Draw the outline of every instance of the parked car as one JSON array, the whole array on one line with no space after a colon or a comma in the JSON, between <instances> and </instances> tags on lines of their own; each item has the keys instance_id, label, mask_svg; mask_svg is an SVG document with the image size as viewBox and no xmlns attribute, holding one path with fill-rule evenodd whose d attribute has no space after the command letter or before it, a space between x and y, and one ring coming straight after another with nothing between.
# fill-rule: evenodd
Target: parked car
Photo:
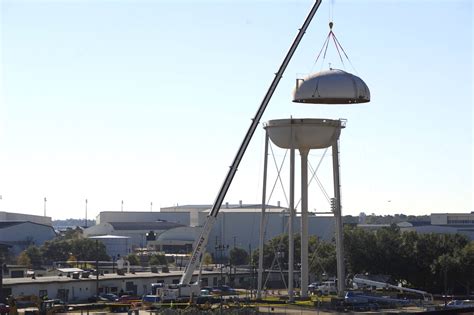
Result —
<instances>
[{"instance_id":1,"label":"parked car","mask_svg":"<svg viewBox=\"0 0 474 315\"><path fill-rule=\"evenodd\" d=\"M226 285L224 285L214 288L213 289L213 290L216 289L220 291L220 294L225 295L234 295L236 294L236 290L235 289L230 287Z\"/></svg>"},{"instance_id":2,"label":"parked car","mask_svg":"<svg viewBox=\"0 0 474 315\"><path fill-rule=\"evenodd\" d=\"M451 300L446 306L447 308L456 309L461 308L465 308L474 307L474 300Z\"/></svg>"},{"instance_id":3,"label":"parked car","mask_svg":"<svg viewBox=\"0 0 474 315\"><path fill-rule=\"evenodd\" d=\"M315 293L317 289L317 287L321 285L321 283L319 282L315 282L311 283L308 287L308 291L312 293Z\"/></svg>"},{"instance_id":4,"label":"parked car","mask_svg":"<svg viewBox=\"0 0 474 315\"><path fill-rule=\"evenodd\" d=\"M0 314L9 314L10 309L9 305L3 304L5 303L0 303Z\"/></svg>"},{"instance_id":5,"label":"parked car","mask_svg":"<svg viewBox=\"0 0 474 315\"><path fill-rule=\"evenodd\" d=\"M100 297L107 300L108 301L114 302L118 301L119 297L117 295L110 293L104 293L106 294L101 294Z\"/></svg>"},{"instance_id":6,"label":"parked car","mask_svg":"<svg viewBox=\"0 0 474 315\"><path fill-rule=\"evenodd\" d=\"M103 294L98 295L100 296L95 295L88 298L88 301L91 302L113 302L118 301L118 296L114 294L110 293L107 293Z\"/></svg>"},{"instance_id":7,"label":"parked car","mask_svg":"<svg viewBox=\"0 0 474 315\"><path fill-rule=\"evenodd\" d=\"M101 296L94 295L90 297L89 296L88 301L90 303L101 302L105 302L109 301L105 298Z\"/></svg>"}]
</instances>

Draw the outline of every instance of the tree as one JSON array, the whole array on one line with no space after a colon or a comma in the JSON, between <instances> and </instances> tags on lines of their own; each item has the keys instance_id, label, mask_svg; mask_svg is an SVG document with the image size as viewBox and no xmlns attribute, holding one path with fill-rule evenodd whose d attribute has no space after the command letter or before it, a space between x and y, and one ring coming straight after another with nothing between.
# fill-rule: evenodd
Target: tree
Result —
<instances>
[{"instance_id":1,"label":"tree","mask_svg":"<svg viewBox=\"0 0 474 315\"><path fill-rule=\"evenodd\" d=\"M167 265L167 260L165 255L161 254L155 254L151 256L150 256L149 260L149 264L150 266L161 265Z\"/></svg>"},{"instance_id":2,"label":"tree","mask_svg":"<svg viewBox=\"0 0 474 315\"><path fill-rule=\"evenodd\" d=\"M321 241L315 237L310 237L309 242L309 251L310 255L309 260L309 266L310 272L314 274L319 278L322 274L331 275L336 275L337 271L336 270L336 251L335 244L327 242Z\"/></svg>"},{"instance_id":3,"label":"tree","mask_svg":"<svg viewBox=\"0 0 474 315\"><path fill-rule=\"evenodd\" d=\"M45 260L45 263L51 264L56 261L66 261L69 256L71 251L70 244L66 241L55 239L56 240L46 241L41 247L41 251L42 255Z\"/></svg>"},{"instance_id":4,"label":"tree","mask_svg":"<svg viewBox=\"0 0 474 315\"><path fill-rule=\"evenodd\" d=\"M83 238L83 231L81 228L77 227L75 229L71 228L69 228L59 237L62 239L66 240L75 239L79 239Z\"/></svg>"},{"instance_id":5,"label":"tree","mask_svg":"<svg viewBox=\"0 0 474 315\"><path fill-rule=\"evenodd\" d=\"M17 259L17 263L20 265L26 266L30 268L32 267L31 261L26 251L26 250L20 253Z\"/></svg>"},{"instance_id":6,"label":"tree","mask_svg":"<svg viewBox=\"0 0 474 315\"><path fill-rule=\"evenodd\" d=\"M469 242L461 251L459 251L458 257L460 269L458 270L459 274L458 282L462 285L465 290L467 296L471 291L472 285L474 285L474 241Z\"/></svg>"},{"instance_id":7,"label":"tree","mask_svg":"<svg viewBox=\"0 0 474 315\"><path fill-rule=\"evenodd\" d=\"M230 250L229 254L230 258L230 264L235 266L238 265L243 265L248 264L248 260L249 256L246 250L241 248L235 247Z\"/></svg>"},{"instance_id":8,"label":"tree","mask_svg":"<svg viewBox=\"0 0 474 315\"><path fill-rule=\"evenodd\" d=\"M135 254L128 254L130 255L126 256L126 260L131 264L129 265L140 265L140 261L139 257Z\"/></svg>"},{"instance_id":9,"label":"tree","mask_svg":"<svg viewBox=\"0 0 474 315\"><path fill-rule=\"evenodd\" d=\"M35 267L39 267L42 265L43 261L40 250L38 247L34 246L30 246L24 251L25 255L27 255L30 261L30 267L37 268Z\"/></svg>"},{"instance_id":10,"label":"tree","mask_svg":"<svg viewBox=\"0 0 474 315\"><path fill-rule=\"evenodd\" d=\"M208 266L209 265L213 263L213 261L212 257L210 253L206 252L203 257L203 261L204 265Z\"/></svg>"},{"instance_id":11,"label":"tree","mask_svg":"<svg viewBox=\"0 0 474 315\"><path fill-rule=\"evenodd\" d=\"M55 261L67 261L72 254L78 261L91 260L110 260L110 258L107 254L105 245L102 243L92 239L82 238L74 239L57 239L45 242L41 247L41 253L46 263L51 263Z\"/></svg>"},{"instance_id":12,"label":"tree","mask_svg":"<svg viewBox=\"0 0 474 315\"><path fill-rule=\"evenodd\" d=\"M82 239L76 239L68 240L70 247L70 251L79 261L84 260L97 260L95 259L104 260L110 260L110 258L107 254L105 245L101 242L96 240L84 238Z\"/></svg>"}]
</instances>

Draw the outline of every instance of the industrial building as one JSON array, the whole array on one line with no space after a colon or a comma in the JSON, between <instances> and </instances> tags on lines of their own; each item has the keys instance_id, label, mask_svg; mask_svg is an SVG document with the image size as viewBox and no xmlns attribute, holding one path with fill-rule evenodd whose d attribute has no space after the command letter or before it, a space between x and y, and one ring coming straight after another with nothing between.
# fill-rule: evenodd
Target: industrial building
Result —
<instances>
[{"instance_id":1,"label":"industrial building","mask_svg":"<svg viewBox=\"0 0 474 315\"><path fill-rule=\"evenodd\" d=\"M469 240L474 240L474 212L469 213L431 213L431 224L418 224L414 223L409 226L401 228L402 231L415 231L423 234L427 233L448 234L455 234L457 233L466 236Z\"/></svg>"},{"instance_id":2,"label":"industrial building","mask_svg":"<svg viewBox=\"0 0 474 315\"><path fill-rule=\"evenodd\" d=\"M70 275L37 277L35 279L29 278L9 278L3 280L3 292L4 296L12 295L19 299L22 297L30 296L56 298L69 303L86 301L97 293L97 287L99 294L104 293L112 293L129 292L139 296L146 294L150 292L152 283L156 283L177 284L182 275L182 271L171 271L167 273L153 273L149 272L133 273L127 273L123 275L109 274L100 275L98 280L94 275L76 273L78 277ZM201 277L203 285L216 286L221 276L227 280L228 274L221 274L220 270L213 271L202 271ZM248 280L248 274L243 273L236 276L236 286ZM193 279L197 279L197 272Z\"/></svg>"},{"instance_id":3,"label":"industrial building","mask_svg":"<svg viewBox=\"0 0 474 315\"><path fill-rule=\"evenodd\" d=\"M162 208L160 212L101 212L97 217L97 225L83 230L87 237L103 235L129 236L128 245L133 248L153 246L166 252L177 253L189 252L193 242L200 232L200 227L204 225L212 205L184 205ZM224 204L209 237L207 249L215 258L227 257L229 249L235 246L253 251L258 248L261 213L261 205L255 204L244 204L240 202L236 204ZM267 205L266 212L265 239L269 239L288 232L288 209L280 206ZM310 213L308 220L309 233L327 241L333 240L334 235L334 216L317 216ZM301 220L295 220L295 233L299 232ZM147 241L147 235L152 232L156 235L156 239Z\"/></svg>"},{"instance_id":4,"label":"industrial building","mask_svg":"<svg viewBox=\"0 0 474 315\"><path fill-rule=\"evenodd\" d=\"M153 234L158 235L169 229L179 227L184 225L174 222L176 221L164 221L160 220L156 221L148 221L144 220L140 222L135 221L127 222L114 221L110 222L102 222L84 230L84 236L88 237L93 236L99 236L110 235L128 237L130 246L143 248L147 246L147 234Z\"/></svg>"},{"instance_id":5,"label":"industrial building","mask_svg":"<svg viewBox=\"0 0 474 315\"><path fill-rule=\"evenodd\" d=\"M7 212L2 211L0 214L0 243L8 248L13 255L17 255L31 245L41 246L44 242L52 239L56 236L56 232L52 226L52 222L50 217L32 215Z\"/></svg>"},{"instance_id":6,"label":"industrial building","mask_svg":"<svg viewBox=\"0 0 474 315\"><path fill-rule=\"evenodd\" d=\"M434 233L437 234L460 234L466 236L470 241L474 240L474 212L469 213L432 213L430 216L430 221L417 221L401 222L397 224L401 231L413 231L422 234ZM391 225L389 224L372 224L358 223L357 227L367 230L371 230L374 231Z\"/></svg>"}]
</instances>

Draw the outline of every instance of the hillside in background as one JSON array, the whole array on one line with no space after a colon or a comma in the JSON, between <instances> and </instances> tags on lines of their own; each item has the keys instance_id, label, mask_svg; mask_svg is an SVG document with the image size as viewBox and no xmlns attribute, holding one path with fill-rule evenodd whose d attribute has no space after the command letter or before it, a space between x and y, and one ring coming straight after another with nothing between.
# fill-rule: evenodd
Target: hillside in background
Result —
<instances>
[{"instance_id":1,"label":"hillside in background","mask_svg":"<svg viewBox=\"0 0 474 315\"><path fill-rule=\"evenodd\" d=\"M64 229L68 227L72 227L73 228L77 226L85 227L85 220L83 219L77 219L69 218L71 219L59 220L53 220L52 223L54 228L57 229ZM87 226L89 227L95 225L95 220L87 220Z\"/></svg>"}]
</instances>

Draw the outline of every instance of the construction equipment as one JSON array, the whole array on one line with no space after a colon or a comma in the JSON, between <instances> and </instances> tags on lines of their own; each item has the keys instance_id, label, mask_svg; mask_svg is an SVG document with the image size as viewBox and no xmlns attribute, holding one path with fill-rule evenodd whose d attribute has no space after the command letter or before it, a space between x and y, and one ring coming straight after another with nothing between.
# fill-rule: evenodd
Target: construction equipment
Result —
<instances>
[{"instance_id":1,"label":"construction equipment","mask_svg":"<svg viewBox=\"0 0 474 315\"><path fill-rule=\"evenodd\" d=\"M195 242L193 252L190 260L180 280L180 286L187 286L194 285L199 287L199 279L196 283L191 284L192 277L194 272L201 263L204 251L208 241L209 235L213 227L224 199L236 173L239 165L244 155L254 133L259 124L265 110L273 94L276 89L281 78L309 25L323 0L316 0L316 1L299 31L273 80L258 109L244 138L222 185L215 200L206 222L202 229L200 236Z\"/></svg>"},{"instance_id":2,"label":"construction equipment","mask_svg":"<svg viewBox=\"0 0 474 315\"><path fill-rule=\"evenodd\" d=\"M424 301L430 302L433 301L433 295L425 291L414 289L404 287L390 284L386 282L376 281L359 277L356 274L352 280L353 284L357 285L358 286L367 286L374 287L378 288L391 289L403 292L412 293L420 295Z\"/></svg>"}]
</instances>

